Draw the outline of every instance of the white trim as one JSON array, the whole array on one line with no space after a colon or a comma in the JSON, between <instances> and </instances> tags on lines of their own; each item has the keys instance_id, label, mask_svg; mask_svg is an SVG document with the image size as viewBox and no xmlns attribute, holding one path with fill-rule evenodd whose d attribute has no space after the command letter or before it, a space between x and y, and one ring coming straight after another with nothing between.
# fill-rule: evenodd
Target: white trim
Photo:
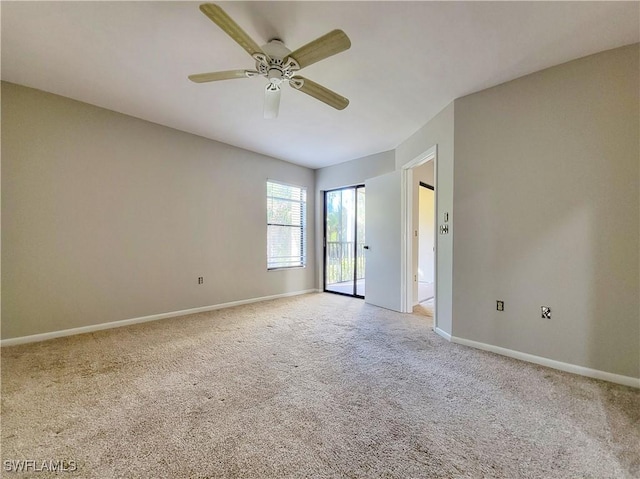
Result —
<instances>
[{"instance_id":1,"label":"white trim","mask_svg":"<svg viewBox=\"0 0 640 479\"><path fill-rule=\"evenodd\" d=\"M435 146L436 150L433 158L434 170L433 184L434 190L434 249L433 264L434 268L433 293L433 307L434 311L433 315L434 321L434 326L439 326L437 313L438 303L437 298L438 280L438 240L439 236L438 227L439 219L438 200L439 194L437 189L438 187L438 165L439 163L437 153L437 143Z\"/></svg>"},{"instance_id":2,"label":"white trim","mask_svg":"<svg viewBox=\"0 0 640 479\"><path fill-rule=\"evenodd\" d=\"M402 231L401 240L401 301L400 306L403 313L412 313L413 296L412 294L413 288L412 265L412 260L406 258L412 258L412 197L413 171L411 168L402 167L401 176L401 227Z\"/></svg>"},{"instance_id":3,"label":"white trim","mask_svg":"<svg viewBox=\"0 0 640 479\"><path fill-rule=\"evenodd\" d=\"M495 353L559 370L592 378L603 380L636 388L640 388L640 378L625 376L554 360L529 354L492 345L462 338L450 336L450 340L455 343Z\"/></svg>"},{"instance_id":4,"label":"white trim","mask_svg":"<svg viewBox=\"0 0 640 479\"><path fill-rule=\"evenodd\" d=\"M402 312L408 313L412 312L413 296L413 254L412 250L413 234L413 169L429 161L434 160L434 184L435 192L434 196L435 222L435 233L434 240L437 245L437 208L438 198L437 175L437 143L417 156L412 160L402 166L401 193L402 242L401 247L401 278ZM437 248L434 257L434 295L437 282ZM437 324L437 317L434 303L434 324Z\"/></svg>"},{"instance_id":5,"label":"white trim","mask_svg":"<svg viewBox=\"0 0 640 479\"><path fill-rule=\"evenodd\" d=\"M99 331L153 321L163 319L216 310L247 304L310 293L321 292L317 289L305 290L230 302L220 304L182 310L110 322L44 333L14 338L5 339L0 341L0 347L11 346L48 340L56 338Z\"/></svg>"},{"instance_id":6,"label":"white trim","mask_svg":"<svg viewBox=\"0 0 640 479\"><path fill-rule=\"evenodd\" d=\"M439 335L448 341L450 341L452 340L452 336L448 333L441 329L437 327L434 327L434 331Z\"/></svg>"}]
</instances>

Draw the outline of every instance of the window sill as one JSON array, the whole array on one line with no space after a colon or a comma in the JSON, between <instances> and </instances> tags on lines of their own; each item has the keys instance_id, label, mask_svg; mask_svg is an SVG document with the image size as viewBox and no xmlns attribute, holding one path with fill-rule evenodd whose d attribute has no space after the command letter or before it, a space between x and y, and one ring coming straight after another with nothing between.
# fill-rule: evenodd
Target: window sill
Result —
<instances>
[{"instance_id":1,"label":"window sill","mask_svg":"<svg viewBox=\"0 0 640 479\"><path fill-rule=\"evenodd\" d=\"M268 273L270 271L288 270L295 269L305 269L306 267L306 265L302 265L304 266L293 266L281 267L267 268Z\"/></svg>"}]
</instances>

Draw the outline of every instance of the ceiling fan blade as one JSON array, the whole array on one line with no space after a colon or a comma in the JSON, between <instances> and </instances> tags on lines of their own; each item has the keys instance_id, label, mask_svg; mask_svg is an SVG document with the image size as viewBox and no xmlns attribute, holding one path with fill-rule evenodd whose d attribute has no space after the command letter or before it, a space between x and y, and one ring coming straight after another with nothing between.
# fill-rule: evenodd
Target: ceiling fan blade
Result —
<instances>
[{"instance_id":1,"label":"ceiling fan blade","mask_svg":"<svg viewBox=\"0 0 640 479\"><path fill-rule=\"evenodd\" d=\"M318 100L323 102L332 107L339 110L342 110L347 107L349 103L348 99L324 87L313 81L300 76L294 76L290 82L292 87L309 95Z\"/></svg>"},{"instance_id":2,"label":"ceiling fan blade","mask_svg":"<svg viewBox=\"0 0 640 479\"><path fill-rule=\"evenodd\" d=\"M199 6L202 12L217 25L252 56L257 53L265 54L256 42L221 8L217 5L210 3L206 3Z\"/></svg>"},{"instance_id":3,"label":"ceiling fan blade","mask_svg":"<svg viewBox=\"0 0 640 479\"><path fill-rule=\"evenodd\" d=\"M278 117L279 110L281 91L279 87L276 87L271 84L268 84L265 91L264 114L264 119L273 119Z\"/></svg>"},{"instance_id":4,"label":"ceiling fan blade","mask_svg":"<svg viewBox=\"0 0 640 479\"><path fill-rule=\"evenodd\" d=\"M196 83L200 83L223 80L242 78L248 78L257 75L258 73L253 71L245 70L233 70L231 71L224 71L189 75L189 79Z\"/></svg>"},{"instance_id":5,"label":"ceiling fan blade","mask_svg":"<svg viewBox=\"0 0 640 479\"><path fill-rule=\"evenodd\" d=\"M351 43L347 35L341 30L336 29L301 47L289 54L289 58L293 58L298 64L300 68L303 68L331 56L346 50L350 48Z\"/></svg>"}]
</instances>

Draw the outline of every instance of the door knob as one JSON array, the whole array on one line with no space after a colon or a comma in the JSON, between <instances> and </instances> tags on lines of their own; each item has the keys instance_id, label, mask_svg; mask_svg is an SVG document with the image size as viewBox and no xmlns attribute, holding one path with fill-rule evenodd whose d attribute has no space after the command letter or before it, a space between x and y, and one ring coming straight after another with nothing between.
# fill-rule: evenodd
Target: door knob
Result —
<instances>
[{"instance_id":1,"label":"door knob","mask_svg":"<svg viewBox=\"0 0 640 479\"><path fill-rule=\"evenodd\" d=\"M366 244L363 248L368 250L369 248L368 244L367 246Z\"/></svg>"}]
</instances>

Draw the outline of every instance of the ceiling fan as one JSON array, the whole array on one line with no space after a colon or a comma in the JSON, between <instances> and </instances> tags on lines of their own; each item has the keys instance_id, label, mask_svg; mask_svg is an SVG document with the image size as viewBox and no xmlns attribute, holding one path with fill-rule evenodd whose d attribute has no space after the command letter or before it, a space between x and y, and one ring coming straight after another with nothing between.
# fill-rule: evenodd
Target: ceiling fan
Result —
<instances>
[{"instance_id":1,"label":"ceiling fan","mask_svg":"<svg viewBox=\"0 0 640 479\"><path fill-rule=\"evenodd\" d=\"M341 30L334 30L291 52L280 39L273 39L261 47L219 6L210 3L200 5L200 10L252 56L255 61L255 70L236 70L197 74L188 77L192 82L200 83L231 79L250 78L259 76L266 77L269 81L265 89L264 118L274 118L278 116L282 83L287 83L292 87L338 110L344 109L349 103L348 99L306 78L295 74L298 70L350 48L351 43L347 35Z\"/></svg>"}]
</instances>

